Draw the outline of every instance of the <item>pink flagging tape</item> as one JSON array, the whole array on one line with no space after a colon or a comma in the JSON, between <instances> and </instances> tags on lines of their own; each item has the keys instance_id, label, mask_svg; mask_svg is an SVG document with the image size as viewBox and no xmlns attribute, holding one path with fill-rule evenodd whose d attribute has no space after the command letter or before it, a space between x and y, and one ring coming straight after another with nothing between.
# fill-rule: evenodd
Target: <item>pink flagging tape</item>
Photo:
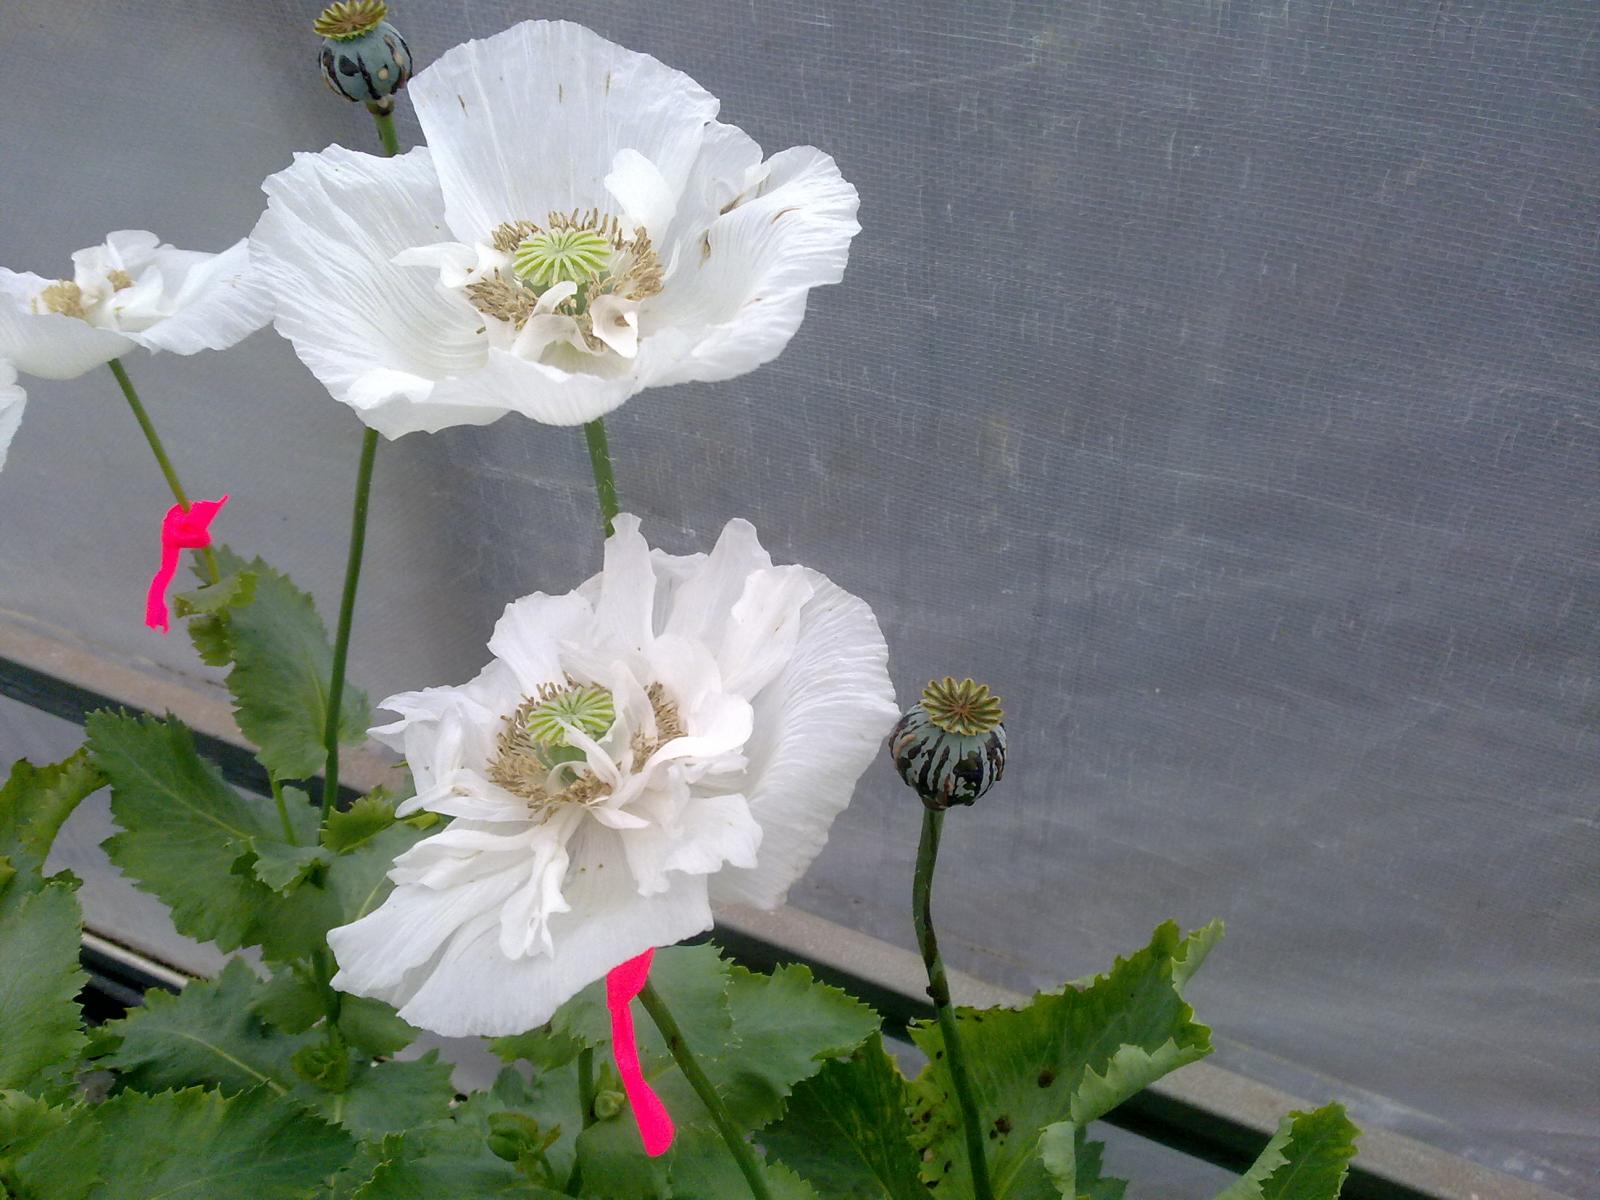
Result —
<instances>
[{"instance_id":1,"label":"pink flagging tape","mask_svg":"<svg viewBox=\"0 0 1600 1200\"><path fill-rule=\"evenodd\" d=\"M646 984L654 952L652 948L613 969L606 978L607 1001L611 1016L613 1052L617 1068L647 1154L652 1157L661 1155L671 1146L674 1136L674 1124L663 1103L646 1081L641 1068L630 1004Z\"/></svg>"},{"instance_id":2,"label":"pink flagging tape","mask_svg":"<svg viewBox=\"0 0 1600 1200\"><path fill-rule=\"evenodd\" d=\"M145 623L149 627L167 633L170 628L166 594L179 564L182 549L203 549L211 544L209 525L230 497L225 494L218 500L197 500L186 511L180 504L170 507L163 518L161 533L162 554L159 568L153 577L147 595Z\"/></svg>"}]
</instances>

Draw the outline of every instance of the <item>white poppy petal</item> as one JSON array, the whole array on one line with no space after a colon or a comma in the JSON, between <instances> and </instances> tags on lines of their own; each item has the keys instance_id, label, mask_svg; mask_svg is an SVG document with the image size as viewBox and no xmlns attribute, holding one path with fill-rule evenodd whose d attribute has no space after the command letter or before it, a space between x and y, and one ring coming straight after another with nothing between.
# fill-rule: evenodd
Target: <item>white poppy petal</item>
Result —
<instances>
[{"instance_id":1,"label":"white poppy petal","mask_svg":"<svg viewBox=\"0 0 1600 1200\"><path fill-rule=\"evenodd\" d=\"M410 82L409 93L428 144L433 149L450 227L462 242L488 241L490 232L504 221L543 220L548 213L611 206L604 182L621 150L632 149L652 162L673 194L682 191L708 122L715 117L719 103L685 75L653 59L608 42L586 28L569 22L524 22L490 38L466 42L444 53Z\"/></svg>"},{"instance_id":2,"label":"white poppy petal","mask_svg":"<svg viewBox=\"0 0 1600 1200\"><path fill-rule=\"evenodd\" d=\"M477 373L488 352L480 333L482 318L460 295L440 289L427 273L392 262L401 250L440 243L445 232L442 201L426 147L387 160L333 146L318 154L298 154L293 165L264 182L269 204L250 240L251 262L274 296L276 326L335 398L353 405L366 423L391 437L413 431L492 421L507 410L458 387L447 397L438 396L438 380Z\"/></svg>"},{"instance_id":3,"label":"white poppy petal","mask_svg":"<svg viewBox=\"0 0 1600 1200\"><path fill-rule=\"evenodd\" d=\"M0 358L0 468L4 467L9 446L20 424L26 402L25 390L16 384L16 372L9 362Z\"/></svg>"},{"instance_id":4,"label":"white poppy petal","mask_svg":"<svg viewBox=\"0 0 1600 1200\"><path fill-rule=\"evenodd\" d=\"M798 637L802 609L816 591L805 568L786 565L752 573L747 579L740 599L735 603L721 640L718 659L725 689L744 696L755 696L784 666L792 657Z\"/></svg>"},{"instance_id":5,"label":"white poppy petal","mask_svg":"<svg viewBox=\"0 0 1600 1200\"><path fill-rule=\"evenodd\" d=\"M653 641L653 613L655 594L655 576L649 548L639 529L639 519L631 513L622 513L613 519L614 533L606 539L599 601L595 609L595 619L602 636L614 639L615 644L643 654Z\"/></svg>"},{"instance_id":6,"label":"white poppy petal","mask_svg":"<svg viewBox=\"0 0 1600 1200\"><path fill-rule=\"evenodd\" d=\"M333 982L342 991L388 1000L411 968L427 962L465 923L489 913L497 919L500 905L516 888L524 872L515 866L493 876L443 892L411 884L397 887L378 908L355 922L329 930L328 940L340 968Z\"/></svg>"},{"instance_id":7,"label":"white poppy petal","mask_svg":"<svg viewBox=\"0 0 1600 1200\"><path fill-rule=\"evenodd\" d=\"M265 325L272 316L271 294L251 272L247 238L216 255L196 255L192 252L176 252L190 256L181 272L163 270L163 280L171 290L162 304L171 313L129 336L145 348L188 355L207 349L225 350Z\"/></svg>"},{"instance_id":8,"label":"white poppy petal","mask_svg":"<svg viewBox=\"0 0 1600 1200\"><path fill-rule=\"evenodd\" d=\"M665 237L677 207L677 194L655 163L635 149L625 147L616 154L611 171L604 178L604 187L621 207L624 218L624 227L632 230L643 229L657 239Z\"/></svg>"},{"instance_id":9,"label":"white poppy petal","mask_svg":"<svg viewBox=\"0 0 1600 1200\"><path fill-rule=\"evenodd\" d=\"M590 306L593 331L596 337L626 360L636 357L638 350L638 320L639 302L607 293L597 298Z\"/></svg>"},{"instance_id":10,"label":"white poppy petal","mask_svg":"<svg viewBox=\"0 0 1600 1200\"><path fill-rule=\"evenodd\" d=\"M32 311L35 297L53 281L28 273L18 273L0 267L0 356L10 361L20 372L46 379L73 379L132 350L136 344L120 333L95 327L78 318L57 313Z\"/></svg>"},{"instance_id":11,"label":"white poppy petal","mask_svg":"<svg viewBox=\"0 0 1600 1200\"><path fill-rule=\"evenodd\" d=\"M411 972L404 995L384 996L399 1007L403 1019L446 1036L506 1035L537 1027L549 1019L560 1004L616 966L655 946L673 944L712 927L704 877L678 875L664 894L641 897L634 886L618 841L620 834L591 826L568 846L572 861L563 895L571 910L553 915L547 925L555 948L552 954L509 959L500 951L498 914L487 914L462 928L425 971Z\"/></svg>"},{"instance_id":12,"label":"white poppy petal","mask_svg":"<svg viewBox=\"0 0 1600 1200\"><path fill-rule=\"evenodd\" d=\"M857 779L881 750L883 740L899 715L886 669L887 651L881 630L868 605L819 575L812 575L817 591L802 612L800 634L791 659L777 678L755 698L756 726L746 749L749 761L744 790L753 816L765 831L757 868L721 871L712 882L717 901L775 908L823 846L833 820L848 804Z\"/></svg>"},{"instance_id":13,"label":"white poppy petal","mask_svg":"<svg viewBox=\"0 0 1600 1200\"><path fill-rule=\"evenodd\" d=\"M855 188L842 178L832 158L812 147L800 147L773 156L759 194L718 217L706 234L702 253L680 263L660 295L645 305L645 322L701 331L691 355L660 373L656 383L727 379L755 368L780 354L803 318L808 290L842 279L851 240L860 228L855 216L859 201Z\"/></svg>"},{"instance_id":14,"label":"white poppy petal","mask_svg":"<svg viewBox=\"0 0 1600 1200\"><path fill-rule=\"evenodd\" d=\"M573 593L553 597L540 592L510 603L496 624L487 647L514 674L524 694L535 694L541 685L558 681L563 677L560 644L576 637L594 613L587 601Z\"/></svg>"}]
</instances>

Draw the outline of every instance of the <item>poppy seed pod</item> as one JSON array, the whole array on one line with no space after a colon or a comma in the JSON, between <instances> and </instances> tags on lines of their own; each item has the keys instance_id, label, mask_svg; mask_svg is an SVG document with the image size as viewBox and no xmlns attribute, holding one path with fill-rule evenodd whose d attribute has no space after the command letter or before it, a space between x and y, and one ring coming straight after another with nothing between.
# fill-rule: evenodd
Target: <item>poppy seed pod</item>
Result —
<instances>
[{"instance_id":1,"label":"poppy seed pod","mask_svg":"<svg viewBox=\"0 0 1600 1200\"><path fill-rule=\"evenodd\" d=\"M382 116L393 111L393 94L405 87L412 74L412 60L406 43L395 27L386 21L387 5L381 0L341 0L325 9L314 23L314 30L325 38L319 52L319 64L324 81L335 92L354 102L365 102L370 110Z\"/></svg>"},{"instance_id":2,"label":"poppy seed pod","mask_svg":"<svg viewBox=\"0 0 1600 1200\"><path fill-rule=\"evenodd\" d=\"M917 792L927 807L939 812L953 805L971 805L1000 779L1005 768L1007 739L1000 702L984 684L947 678L930 682L917 705L905 712L888 737L888 751L902 779Z\"/></svg>"}]
</instances>

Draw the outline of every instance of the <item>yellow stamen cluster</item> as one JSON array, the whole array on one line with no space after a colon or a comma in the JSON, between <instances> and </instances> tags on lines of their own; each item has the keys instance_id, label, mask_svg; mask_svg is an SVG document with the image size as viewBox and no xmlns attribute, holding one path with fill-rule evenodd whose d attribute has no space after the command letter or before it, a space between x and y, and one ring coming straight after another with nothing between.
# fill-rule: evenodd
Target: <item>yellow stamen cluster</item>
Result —
<instances>
[{"instance_id":1,"label":"yellow stamen cluster","mask_svg":"<svg viewBox=\"0 0 1600 1200\"><path fill-rule=\"evenodd\" d=\"M115 291L125 290L134 286L134 279L124 270L117 268L107 273L107 278Z\"/></svg>"},{"instance_id":2,"label":"yellow stamen cluster","mask_svg":"<svg viewBox=\"0 0 1600 1200\"><path fill-rule=\"evenodd\" d=\"M666 698L664 688L658 683L652 683L647 690L647 696L652 707L656 726L656 735L651 737L641 730L635 733L631 743L634 754L634 771L640 770L649 757L669 742L686 734L677 705Z\"/></svg>"},{"instance_id":3,"label":"yellow stamen cluster","mask_svg":"<svg viewBox=\"0 0 1600 1200\"><path fill-rule=\"evenodd\" d=\"M47 312L86 320L87 314L82 291L78 284L72 281L62 280L54 283L43 289L36 300Z\"/></svg>"},{"instance_id":4,"label":"yellow stamen cluster","mask_svg":"<svg viewBox=\"0 0 1600 1200\"><path fill-rule=\"evenodd\" d=\"M350 40L371 32L387 17L387 4L382 0L339 0L326 8L313 22L313 29L320 36L337 40Z\"/></svg>"}]
</instances>

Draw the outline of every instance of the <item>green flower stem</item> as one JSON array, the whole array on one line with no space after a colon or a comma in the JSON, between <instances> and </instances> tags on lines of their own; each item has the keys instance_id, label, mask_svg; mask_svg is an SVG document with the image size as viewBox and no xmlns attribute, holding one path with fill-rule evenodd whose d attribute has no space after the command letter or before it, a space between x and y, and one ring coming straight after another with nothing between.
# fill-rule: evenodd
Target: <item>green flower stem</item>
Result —
<instances>
[{"instance_id":1,"label":"green flower stem","mask_svg":"<svg viewBox=\"0 0 1600 1200\"><path fill-rule=\"evenodd\" d=\"M931 891L945 812L926 809L915 869L913 893L915 931L929 980L928 994L933 1001L946 1053L946 1059L965 1129L966 1145L976 1200L995 1200L988 1174L981 1121L953 1010L945 968L939 951L931 915Z\"/></svg>"},{"instance_id":2,"label":"green flower stem","mask_svg":"<svg viewBox=\"0 0 1600 1200\"><path fill-rule=\"evenodd\" d=\"M165 450L164 446L125 369L119 359L113 358L108 364L122 391L140 427L177 504L186 512L190 509L191 503ZM214 584L220 580L221 572L213 551L208 545L201 553L210 582Z\"/></svg>"},{"instance_id":3,"label":"green flower stem","mask_svg":"<svg viewBox=\"0 0 1600 1200\"><path fill-rule=\"evenodd\" d=\"M583 425L593 472L605 535L609 537L614 532L613 522L619 511L616 486L606 432L602 417Z\"/></svg>"},{"instance_id":4,"label":"green flower stem","mask_svg":"<svg viewBox=\"0 0 1600 1200\"><path fill-rule=\"evenodd\" d=\"M580 1050L577 1059L578 1082L582 1127L587 1128L595 1122L593 1110L596 1092L594 1073L594 1050L587 1046Z\"/></svg>"},{"instance_id":5,"label":"green flower stem","mask_svg":"<svg viewBox=\"0 0 1600 1200\"><path fill-rule=\"evenodd\" d=\"M746 1179L756 1200L772 1200L764 1174L751 1146L732 1119L713 1085L693 1056L683 1037L681 1030L651 983L647 981L639 996L641 1003L662 1035L672 1056L687 1080L710 1114L721 1136Z\"/></svg>"},{"instance_id":6,"label":"green flower stem","mask_svg":"<svg viewBox=\"0 0 1600 1200\"><path fill-rule=\"evenodd\" d=\"M399 154L400 150L392 111L388 113L372 112L373 117L384 152L386 156L394 156Z\"/></svg>"},{"instance_id":7,"label":"green flower stem","mask_svg":"<svg viewBox=\"0 0 1600 1200\"><path fill-rule=\"evenodd\" d=\"M576 1062L581 1123L585 1130L596 1121L593 1110L595 1098L594 1050L586 1046L580 1050ZM575 1153L574 1160L564 1191L569 1195L579 1196L582 1189L582 1170L581 1161Z\"/></svg>"},{"instance_id":8,"label":"green flower stem","mask_svg":"<svg viewBox=\"0 0 1600 1200\"><path fill-rule=\"evenodd\" d=\"M335 640L324 735L326 762L322 795L322 821L325 826L330 813L336 809L339 783L339 727L351 629L365 542L368 511L374 463L379 437L375 430L366 428L359 463L343 592Z\"/></svg>"}]
</instances>

